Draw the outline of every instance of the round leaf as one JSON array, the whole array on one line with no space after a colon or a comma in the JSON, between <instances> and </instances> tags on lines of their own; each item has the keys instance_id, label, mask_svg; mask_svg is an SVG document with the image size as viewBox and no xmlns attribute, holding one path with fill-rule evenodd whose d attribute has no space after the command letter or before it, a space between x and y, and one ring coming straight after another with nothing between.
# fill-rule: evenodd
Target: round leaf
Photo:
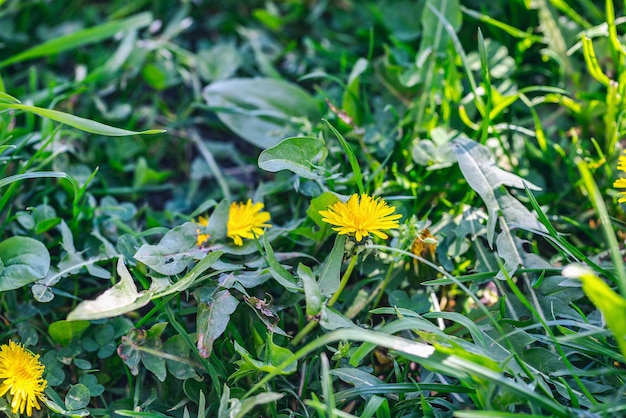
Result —
<instances>
[{"instance_id":1,"label":"round leaf","mask_svg":"<svg viewBox=\"0 0 626 418\"><path fill-rule=\"evenodd\" d=\"M16 236L0 242L0 257L2 268L0 272L0 291L13 290L45 277L50 267L50 256L48 250L41 242L32 238Z\"/></svg>"},{"instance_id":2,"label":"round leaf","mask_svg":"<svg viewBox=\"0 0 626 418\"><path fill-rule=\"evenodd\" d=\"M65 398L65 404L66 408L70 411L81 409L85 407L89 404L91 394L87 386L80 383L72 386L69 390Z\"/></svg>"}]
</instances>

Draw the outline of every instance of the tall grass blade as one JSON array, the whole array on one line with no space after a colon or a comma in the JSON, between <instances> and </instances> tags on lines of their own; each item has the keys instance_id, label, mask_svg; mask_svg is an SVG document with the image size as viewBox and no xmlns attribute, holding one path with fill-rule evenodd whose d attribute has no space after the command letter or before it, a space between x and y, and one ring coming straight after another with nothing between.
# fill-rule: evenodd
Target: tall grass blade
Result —
<instances>
[{"instance_id":1,"label":"tall grass blade","mask_svg":"<svg viewBox=\"0 0 626 418\"><path fill-rule=\"evenodd\" d=\"M124 30L132 30L147 26L153 21L152 13L144 12L123 20L116 20L108 22L98 26L82 30L63 36L48 41L12 56L0 62L0 69L12 64L40 57L53 55L85 45L101 41L111 37L117 33Z\"/></svg>"},{"instance_id":2,"label":"tall grass blade","mask_svg":"<svg viewBox=\"0 0 626 418\"><path fill-rule=\"evenodd\" d=\"M41 116L73 127L91 133L107 136L126 136L148 134L158 134L166 131L157 129L142 131L133 131L117 128L88 119L80 117L70 114L50 109L16 103L6 104L0 102L0 110L13 109L20 110Z\"/></svg>"}]
</instances>

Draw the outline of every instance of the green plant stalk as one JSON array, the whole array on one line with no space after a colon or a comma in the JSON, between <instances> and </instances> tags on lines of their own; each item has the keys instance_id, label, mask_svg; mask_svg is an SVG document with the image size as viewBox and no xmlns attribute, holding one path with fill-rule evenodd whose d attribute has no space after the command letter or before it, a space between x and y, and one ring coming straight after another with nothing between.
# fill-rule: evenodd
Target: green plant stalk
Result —
<instances>
[{"instance_id":1,"label":"green plant stalk","mask_svg":"<svg viewBox=\"0 0 626 418\"><path fill-rule=\"evenodd\" d=\"M391 280L393 268L393 264L391 264L388 269L387 273L383 281L376 287L372 293L372 294L368 299L368 303L372 298L376 298L372 308L373 309L377 307L381 300L385 290Z\"/></svg>"},{"instance_id":2,"label":"green plant stalk","mask_svg":"<svg viewBox=\"0 0 626 418\"><path fill-rule=\"evenodd\" d=\"M356 264L358 257L357 255L353 255L350 260L349 264L344 273L340 281L339 287L327 304L328 307L332 307L339 297L346 285ZM291 342L292 345L298 345L305 336L309 333L316 327L319 322L319 319L312 319L305 327L301 329Z\"/></svg>"},{"instance_id":3,"label":"green plant stalk","mask_svg":"<svg viewBox=\"0 0 626 418\"><path fill-rule=\"evenodd\" d=\"M316 327L319 322L319 320L315 318L314 318L303 328L301 329L291 342L292 345L298 345L305 336L309 333Z\"/></svg>"},{"instance_id":4,"label":"green plant stalk","mask_svg":"<svg viewBox=\"0 0 626 418\"><path fill-rule=\"evenodd\" d=\"M603 232L607 241L611 258L616 276L613 280L616 280L619 291L622 297L626 297L626 273L619 246L613 230L611 226L612 224L601 194L592 176L586 163L581 158L577 157L574 161L578 167L582 177L584 187L587 191L590 200L600 219Z\"/></svg>"},{"instance_id":5,"label":"green plant stalk","mask_svg":"<svg viewBox=\"0 0 626 418\"><path fill-rule=\"evenodd\" d=\"M356 264L358 257L357 255L353 255L350 260L349 264L344 273L340 281L339 287L329 301L328 300L327 306L332 307L338 299L346 285L349 279Z\"/></svg>"}]
</instances>

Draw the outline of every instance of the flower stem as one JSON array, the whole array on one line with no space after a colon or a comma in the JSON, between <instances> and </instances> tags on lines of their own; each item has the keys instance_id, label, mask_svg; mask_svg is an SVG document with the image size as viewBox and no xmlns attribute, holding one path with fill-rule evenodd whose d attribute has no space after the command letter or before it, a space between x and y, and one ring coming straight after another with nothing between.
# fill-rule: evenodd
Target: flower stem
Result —
<instances>
[{"instance_id":1,"label":"flower stem","mask_svg":"<svg viewBox=\"0 0 626 418\"><path fill-rule=\"evenodd\" d=\"M358 257L357 255L353 255L350 260L350 262L340 281L340 284L338 289L329 301L328 300L327 306L332 307L333 305L338 299L346 285L351 274L355 266Z\"/></svg>"},{"instance_id":2,"label":"flower stem","mask_svg":"<svg viewBox=\"0 0 626 418\"><path fill-rule=\"evenodd\" d=\"M327 306L330 307L336 302L345 287L352 272L355 266L358 257L357 255L353 255L350 260L349 264L340 281L340 284L338 289L329 301L328 300ZM303 338L316 327L319 322L319 319L312 319L305 327L301 329L291 342L292 345L298 345Z\"/></svg>"},{"instance_id":3,"label":"flower stem","mask_svg":"<svg viewBox=\"0 0 626 418\"><path fill-rule=\"evenodd\" d=\"M298 345L303 338L311 331L316 327L320 320L316 319L312 319L305 327L301 329L291 342L292 345Z\"/></svg>"},{"instance_id":4,"label":"flower stem","mask_svg":"<svg viewBox=\"0 0 626 418\"><path fill-rule=\"evenodd\" d=\"M383 281L373 292L372 297L376 296L375 301L371 309L378 307L387 286L392 278L393 264L391 264L388 269L387 273Z\"/></svg>"}]
</instances>

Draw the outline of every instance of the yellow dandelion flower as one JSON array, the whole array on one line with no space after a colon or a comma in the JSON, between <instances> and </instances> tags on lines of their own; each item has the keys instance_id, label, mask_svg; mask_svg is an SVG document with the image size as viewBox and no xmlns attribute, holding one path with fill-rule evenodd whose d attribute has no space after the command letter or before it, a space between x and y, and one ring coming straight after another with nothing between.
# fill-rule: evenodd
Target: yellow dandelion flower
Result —
<instances>
[{"instance_id":1,"label":"yellow dandelion flower","mask_svg":"<svg viewBox=\"0 0 626 418\"><path fill-rule=\"evenodd\" d=\"M200 248L210 237L210 234L201 233L201 232L200 228L196 230L197 236L197 244ZM208 218L206 217L200 216L197 221L196 223L202 227L206 227L208 224Z\"/></svg>"},{"instance_id":2,"label":"yellow dandelion flower","mask_svg":"<svg viewBox=\"0 0 626 418\"><path fill-rule=\"evenodd\" d=\"M400 214L394 214L396 208L387 204L383 199L379 198L375 199L366 194L362 194L359 201L359 194L352 194L346 204L342 202L337 202L329 206L327 210L323 210L318 213L323 216L322 220L334 226L333 230L337 231L340 235L345 234L351 236L355 236L357 242L360 242L363 238L372 234L384 239L389 237L382 231L399 227L398 219L403 216Z\"/></svg>"},{"instance_id":3,"label":"yellow dandelion flower","mask_svg":"<svg viewBox=\"0 0 626 418\"><path fill-rule=\"evenodd\" d=\"M0 346L0 379L2 382L0 385L0 397L9 393L12 410L14 414L18 412L21 414L25 411L27 416L32 416L33 408L41 409L39 401L44 399L43 391L47 386L47 381L42 377L44 370L44 366L39 360L39 355L35 355L24 348L21 344L16 344L10 339L8 345L4 344Z\"/></svg>"},{"instance_id":4,"label":"yellow dandelion flower","mask_svg":"<svg viewBox=\"0 0 626 418\"><path fill-rule=\"evenodd\" d=\"M625 173L626 173L626 154L623 154L619 157L618 162L617 169ZM613 187L622 189L626 189L626 178L619 178L614 182ZM619 203L623 203L626 202L626 191L622 191L618 193L621 197L618 200Z\"/></svg>"},{"instance_id":5,"label":"yellow dandelion flower","mask_svg":"<svg viewBox=\"0 0 626 418\"><path fill-rule=\"evenodd\" d=\"M246 203L240 202L233 202L230 207L227 228L227 236L233 239L234 243L239 246L243 245L242 238L251 239L263 235L264 231L263 227L272 227L267 223L270 219L270 213L262 210L265 204L258 202L253 203L250 198Z\"/></svg>"}]
</instances>

